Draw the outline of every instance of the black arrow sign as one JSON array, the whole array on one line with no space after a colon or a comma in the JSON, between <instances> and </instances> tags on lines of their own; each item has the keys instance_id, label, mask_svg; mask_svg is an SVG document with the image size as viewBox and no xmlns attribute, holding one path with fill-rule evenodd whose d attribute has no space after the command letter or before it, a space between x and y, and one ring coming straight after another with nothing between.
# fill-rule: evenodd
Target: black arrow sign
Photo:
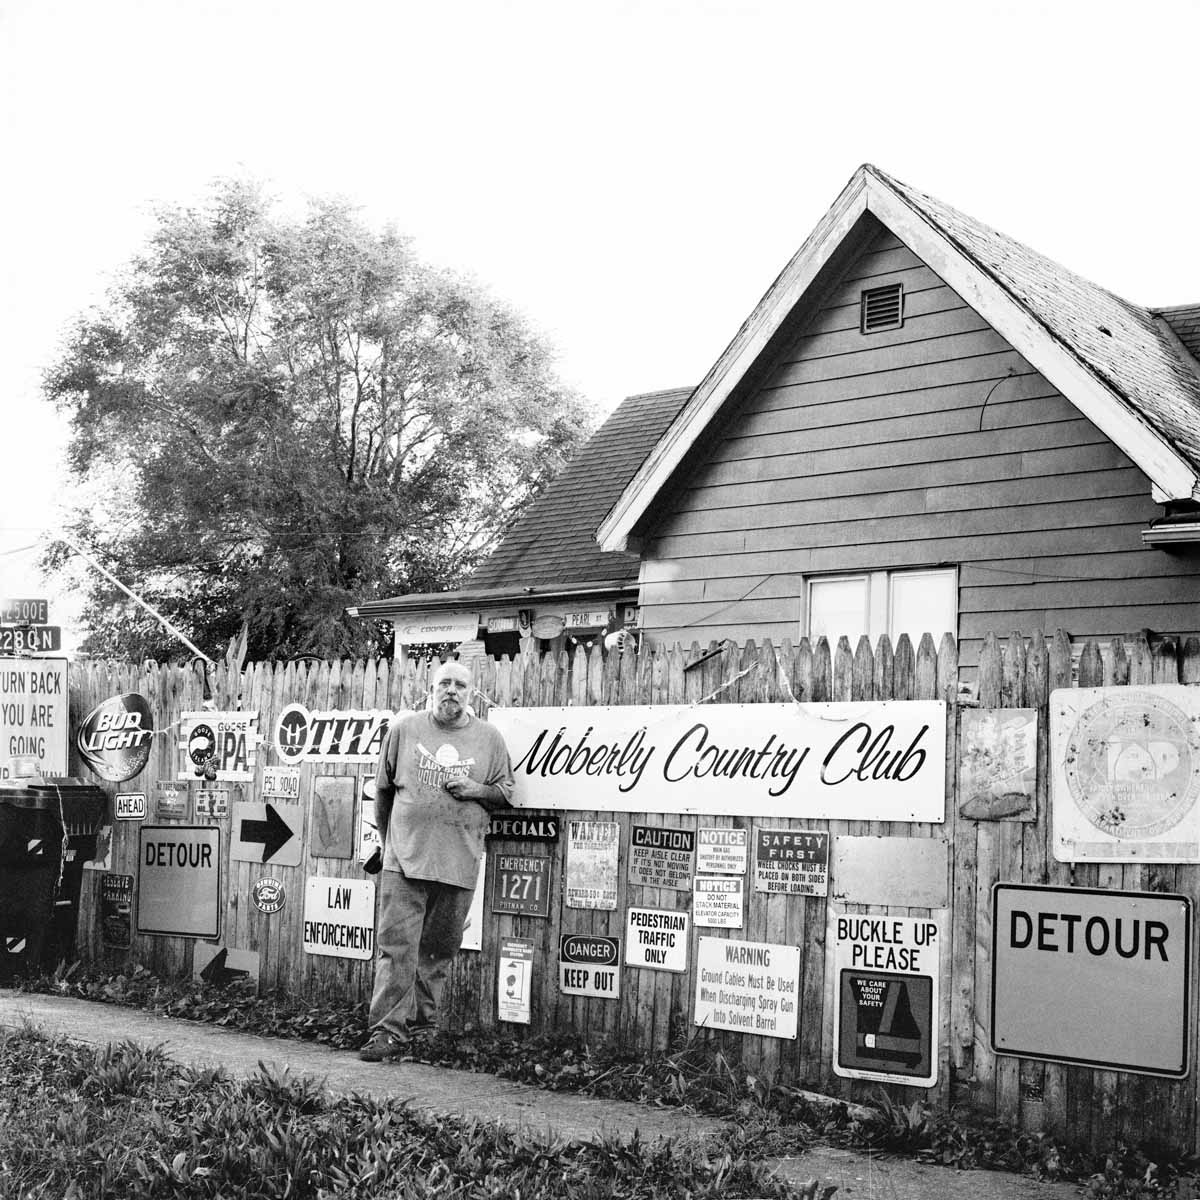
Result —
<instances>
[{"instance_id":1,"label":"black arrow sign","mask_svg":"<svg viewBox=\"0 0 1200 1200\"><path fill-rule=\"evenodd\" d=\"M293 830L279 815L271 805L267 804L265 808L266 820L242 819L240 830L240 840L246 843L262 843L264 848L261 862L266 863L294 836Z\"/></svg>"},{"instance_id":2,"label":"black arrow sign","mask_svg":"<svg viewBox=\"0 0 1200 1200\"><path fill-rule=\"evenodd\" d=\"M200 972L200 978L206 982L222 987L236 979L249 977L248 970L230 968L226 966L228 955L228 949L223 947Z\"/></svg>"}]
</instances>

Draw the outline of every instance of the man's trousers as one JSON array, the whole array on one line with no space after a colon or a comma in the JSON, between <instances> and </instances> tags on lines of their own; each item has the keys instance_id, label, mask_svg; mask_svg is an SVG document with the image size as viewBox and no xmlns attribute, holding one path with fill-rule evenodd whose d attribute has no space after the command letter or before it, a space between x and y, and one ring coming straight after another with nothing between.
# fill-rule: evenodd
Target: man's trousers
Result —
<instances>
[{"instance_id":1,"label":"man's trousers","mask_svg":"<svg viewBox=\"0 0 1200 1200\"><path fill-rule=\"evenodd\" d=\"M378 877L380 891L376 963L373 994L369 1014L369 1029L382 1028L404 1038L413 1030L436 1026L439 1001L451 964L459 948L473 893L472 889L407 877L400 871L383 870Z\"/></svg>"}]
</instances>

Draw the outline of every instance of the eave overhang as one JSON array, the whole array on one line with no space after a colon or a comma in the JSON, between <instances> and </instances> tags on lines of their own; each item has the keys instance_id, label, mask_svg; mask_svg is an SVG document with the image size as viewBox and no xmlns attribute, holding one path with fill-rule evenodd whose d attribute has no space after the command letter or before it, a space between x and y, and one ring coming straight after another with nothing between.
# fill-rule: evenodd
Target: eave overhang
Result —
<instances>
[{"instance_id":1,"label":"eave overhang","mask_svg":"<svg viewBox=\"0 0 1200 1200\"><path fill-rule=\"evenodd\" d=\"M637 602L638 584L636 578L505 587L501 588L465 589L448 592L414 594L365 602L344 610L348 616L361 619L384 619L416 612L443 613L475 608L511 605L524 607L534 602L572 601L584 599L629 602Z\"/></svg>"}]
</instances>

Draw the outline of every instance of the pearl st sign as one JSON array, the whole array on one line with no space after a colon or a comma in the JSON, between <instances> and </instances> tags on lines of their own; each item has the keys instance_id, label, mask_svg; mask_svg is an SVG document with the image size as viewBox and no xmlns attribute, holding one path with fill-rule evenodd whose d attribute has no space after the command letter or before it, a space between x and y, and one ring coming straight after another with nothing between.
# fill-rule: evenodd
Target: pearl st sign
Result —
<instances>
[{"instance_id":1,"label":"pearl st sign","mask_svg":"<svg viewBox=\"0 0 1200 1200\"><path fill-rule=\"evenodd\" d=\"M944 822L946 705L931 700L855 703L492 709L489 719L506 737L517 783L515 804L528 807L632 812L687 813L827 819Z\"/></svg>"}]
</instances>

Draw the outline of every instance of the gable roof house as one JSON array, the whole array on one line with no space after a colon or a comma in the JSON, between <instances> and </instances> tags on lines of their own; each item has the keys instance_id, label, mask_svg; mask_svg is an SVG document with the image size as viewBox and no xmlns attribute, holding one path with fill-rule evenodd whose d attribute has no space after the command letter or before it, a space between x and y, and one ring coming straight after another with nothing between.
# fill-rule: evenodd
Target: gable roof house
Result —
<instances>
[{"instance_id":1,"label":"gable roof house","mask_svg":"<svg viewBox=\"0 0 1200 1200\"><path fill-rule=\"evenodd\" d=\"M1183 637L1200 632L1200 306L1150 309L1128 303L996 231L868 165L859 169L695 390L630 398L519 522L461 595L526 584L536 591L586 563L593 580L626 581L608 594L638 605L645 635L660 643L837 635L955 633L964 667L975 664L985 634L1064 630L1074 638L1108 638L1144 629ZM362 615L398 600L359 606Z\"/></svg>"}]
</instances>

